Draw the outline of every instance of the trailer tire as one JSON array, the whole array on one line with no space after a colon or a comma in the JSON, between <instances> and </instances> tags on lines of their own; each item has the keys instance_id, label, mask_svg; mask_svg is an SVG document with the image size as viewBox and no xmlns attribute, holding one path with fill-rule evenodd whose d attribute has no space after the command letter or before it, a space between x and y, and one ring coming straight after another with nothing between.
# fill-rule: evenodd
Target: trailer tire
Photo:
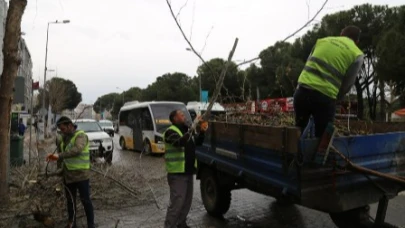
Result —
<instances>
[{"instance_id":1,"label":"trailer tire","mask_svg":"<svg viewBox=\"0 0 405 228\"><path fill-rule=\"evenodd\" d=\"M332 220L338 228L357 228L371 226L369 225L373 223L372 222L369 215L369 210L370 210L369 206L365 206L363 207L357 208L347 211L335 213L330 213L330 216Z\"/></svg>"},{"instance_id":2,"label":"trailer tire","mask_svg":"<svg viewBox=\"0 0 405 228\"><path fill-rule=\"evenodd\" d=\"M204 168L201 173L200 189L203 203L205 208L209 215L216 217L221 217L229 210L231 201L231 190L221 185L218 179L213 171L207 168Z\"/></svg>"}]
</instances>

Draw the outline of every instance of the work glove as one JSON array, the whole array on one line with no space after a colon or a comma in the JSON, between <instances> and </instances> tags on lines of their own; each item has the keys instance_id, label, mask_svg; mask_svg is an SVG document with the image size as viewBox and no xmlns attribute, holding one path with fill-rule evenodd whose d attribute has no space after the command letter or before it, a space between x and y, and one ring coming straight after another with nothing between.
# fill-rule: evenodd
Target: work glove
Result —
<instances>
[{"instance_id":1,"label":"work glove","mask_svg":"<svg viewBox=\"0 0 405 228\"><path fill-rule=\"evenodd\" d=\"M208 127L208 122L203 120L204 119L200 116L197 117L199 122L200 130L204 132L207 131Z\"/></svg>"},{"instance_id":2,"label":"work glove","mask_svg":"<svg viewBox=\"0 0 405 228\"><path fill-rule=\"evenodd\" d=\"M208 122L204 121L200 123L201 132L202 131L204 132L207 131L208 127Z\"/></svg>"},{"instance_id":3,"label":"work glove","mask_svg":"<svg viewBox=\"0 0 405 228\"><path fill-rule=\"evenodd\" d=\"M52 161L57 161L59 159L59 155L57 154L48 154L46 158L46 160L47 162Z\"/></svg>"}]
</instances>

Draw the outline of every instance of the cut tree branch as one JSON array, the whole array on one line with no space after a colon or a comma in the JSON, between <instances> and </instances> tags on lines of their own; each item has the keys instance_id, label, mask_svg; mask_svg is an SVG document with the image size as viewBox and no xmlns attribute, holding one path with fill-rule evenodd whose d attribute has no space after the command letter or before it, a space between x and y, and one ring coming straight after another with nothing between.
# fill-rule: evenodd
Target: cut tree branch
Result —
<instances>
[{"instance_id":1,"label":"cut tree branch","mask_svg":"<svg viewBox=\"0 0 405 228\"><path fill-rule=\"evenodd\" d=\"M215 72L210 66L202 57L196 50L192 44L187 37L182 28L180 24L175 15L169 0L166 0L166 2L169 8L171 14L174 20L182 35L184 39L185 39L189 46L191 50L203 63L203 64L207 66L212 73L216 73Z\"/></svg>"},{"instance_id":2,"label":"cut tree branch","mask_svg":"<svg viewBox=\"0 0 405 228\"><path fill-rule=\"evenodd\" d=\"M235 40L232 49L229 54L228 57L227 61L222 69L220 76L216 85L216 87L212 96L208 107L207 110L202 117L204 118L202 119L207 119L214 104L219 95L224 79L226 75L227 70L229 66L230 65L235 51L238 43L238 38L235 38ZM198 123L198 121L194 123ZM194 128L195 130L195 125Z\"/></svg>"},{"instance_id":3,"label":"cut tree branch","mask_svg":"<svg viewBox=\"0 0 405 228\"><path fill-rule=\"evenodd\" d=\"M309 20L301 27L297 30L291 34L289 35L284 39L283 38L282 42L288 41L287 40L294 36L305 28L315 20L316 18L324 8L326 5L328 1L329 0L325 0L325 1L321 7L313 17ZM252 59L251 59L238 64L237 66L239 66L253 62L261 58L257 57Z\"/></svg>"},{"instance_id":4,"label":"cut tree branch","mask_svg":"<svg viewBox=\"0 0 405 228\"><path fill-rule=\"evenodd\" d=\"M136 197L141 193L137 191L132 189L124 184L124 183L121 182L112 177L105 174L93 168L91 170L96 173L115 182L118 185L129 192L130 193L135 197Z\"/></svg>"},{"instance_id":5,"label":"cut tree branch","mask_svg":"<svg viewBox=\"0 0 405 228\"><path fill-rule=\"evenodd\" d=\"M213 95L210 100L209 106L208 106L207 110L202 117L202 119L207 119L214 104L218 97L220 92L223 85L223 82L226 75L227 70L231 62L238 43L238 38L236 38L234 42L233 47L229 54L227 62L224 65L221 71L221 73L216 84L216 86ZM214 75L216 75L215 71L210 67L202 57L195 49L185 34L174 13L169 0L166 0L166 2L173 18L183 37L188 44L193 53L201 60ZM194 132L196 128L199 121L197 117L190 128L190 132ZM190 136L192 135L191 133Z\"/></svg>"}]
</instances>

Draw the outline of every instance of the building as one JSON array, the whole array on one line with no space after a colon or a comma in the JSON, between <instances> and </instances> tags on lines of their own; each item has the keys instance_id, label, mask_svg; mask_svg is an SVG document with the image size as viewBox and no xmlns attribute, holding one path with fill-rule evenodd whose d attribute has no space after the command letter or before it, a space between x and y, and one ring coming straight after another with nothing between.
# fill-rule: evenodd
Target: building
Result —
<instances>
[{"instance_id":1,"label":"building","mask_svg":"<svg viewBox=\"0 0 405 228\"><path fill-rule=\"evenodd\" d=\"M32 79L32 68L33 66L30 53L26 44L25 40L21 37L19 44L19 52L21 60L22 60L18 70L17 76L15 80L15 87L13 104L19 104L22 106L22 110L30 112L33 80Z\"/></svg>"},{"instance_id":2,"label":"building","mask_svg":"<svg viewBox=\"0 0 405 228\"><path fill-rule=\"evenodd\" d=\"M19 67L16 79L15 80L14 94L13 105L13 110L17 109L28 112L31 106L32 82L32 62L30 53L26 44L25 40L21 37L19 44L19 51L20 57L22 61ZM5 32L5 28L8 6L5 0L0 0L0 46L3 47L3 41ZM0 52L0 72L3 72L3 67L4 61L3 54L4 53Z\"/></svg>"}]
</instances>

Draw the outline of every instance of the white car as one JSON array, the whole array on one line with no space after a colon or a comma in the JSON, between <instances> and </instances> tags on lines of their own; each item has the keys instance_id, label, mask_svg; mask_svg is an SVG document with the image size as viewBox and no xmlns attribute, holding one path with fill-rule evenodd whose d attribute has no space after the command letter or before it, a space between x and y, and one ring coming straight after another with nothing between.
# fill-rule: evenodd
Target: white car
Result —
<instances>
[{"instance_id":1,"label":"white car","mask_svg":"<svg viewBox=\"0 0 405 228\"><path fill-rule=\"evenodd\" d=\"M111 163L113 154L114 147L113 140L101 127L96 120L90 119L80 119L76 120L73 120L73 123L77 125L77 130L83 130L87 135L89 140L90 148L92 159L96 157L104 157L107 163ZM100 147L101 144L102 150Z\"/></svg>"}]
</instances>

